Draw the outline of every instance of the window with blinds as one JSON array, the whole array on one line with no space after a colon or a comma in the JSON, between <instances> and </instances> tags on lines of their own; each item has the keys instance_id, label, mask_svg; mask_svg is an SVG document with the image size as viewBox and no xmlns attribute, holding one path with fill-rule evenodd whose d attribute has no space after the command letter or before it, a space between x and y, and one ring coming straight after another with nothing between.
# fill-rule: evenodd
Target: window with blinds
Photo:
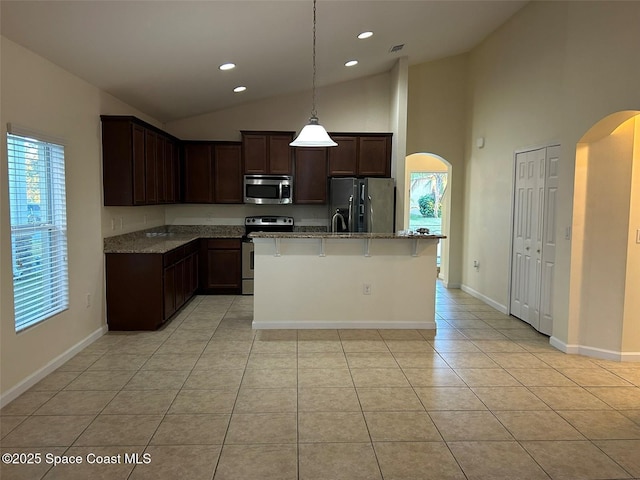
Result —
<instances>
[{"instance_id":1,"label":"window with blinds","mask_svg":"<svg viewBox=\"0 0 640 480\"><path fill-rule=\"evenodd\" d=\"M68 279L64 149L63 145L13 133L7 133L9 194L15 319L15 329L19 331L47 319L68 308Z\"/></svg>"}]
</instances>

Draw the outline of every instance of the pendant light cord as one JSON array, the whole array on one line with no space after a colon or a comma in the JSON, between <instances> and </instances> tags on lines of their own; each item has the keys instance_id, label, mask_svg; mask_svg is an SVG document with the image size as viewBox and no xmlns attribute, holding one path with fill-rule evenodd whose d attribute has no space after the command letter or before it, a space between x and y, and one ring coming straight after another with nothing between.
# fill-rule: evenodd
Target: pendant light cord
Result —
<instances>
[{"instance_id":1,"label":"pendant light cord","mask_svg":"<svg viewBox=\"0 0 640 480\"><path fill-rule=\"evenodd\" d=\"M316 0L313 0L313 66L312 89L312 109L311 114L312 118L317 118L316 101Z\"/></svg>"}]
</instances>

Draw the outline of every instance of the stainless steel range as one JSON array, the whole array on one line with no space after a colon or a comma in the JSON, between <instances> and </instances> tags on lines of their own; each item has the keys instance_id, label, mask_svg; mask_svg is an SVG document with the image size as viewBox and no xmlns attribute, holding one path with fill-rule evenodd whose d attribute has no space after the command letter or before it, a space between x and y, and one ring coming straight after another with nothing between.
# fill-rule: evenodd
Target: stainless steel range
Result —
<instances>
[{"instance_id":1,"label":"stainless steel range","mask_svg":"<svg viewBox=\"0 0 640 480\"><path fill-rule=\"evenodd\" d=\"M245 235L242 246L242 294L247 295L253 295L254 264L254 245L248 235L254 232L292 232L294 228L294 221L293 217L283 216L251 216L245 218Z\"/></svg>"}]
</instances>

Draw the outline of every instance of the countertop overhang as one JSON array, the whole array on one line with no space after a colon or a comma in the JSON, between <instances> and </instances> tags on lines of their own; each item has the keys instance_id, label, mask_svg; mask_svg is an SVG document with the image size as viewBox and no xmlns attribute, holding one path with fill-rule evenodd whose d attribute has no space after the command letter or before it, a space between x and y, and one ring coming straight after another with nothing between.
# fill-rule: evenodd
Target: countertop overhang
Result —
<instances>
[{"instance_id":1,"label":"countertop overhang","mask_svg":"<svg viewBox=\"0 0 640 480\"><path fill-rule=\"evenodd\" d=\"M448 237L442 235L422 234L410 234L384 233L340 233L318 232L254 232L249 235L250 238L287 239L357 239L361 240L374 239L393 239L404 240L408 239L412 240L421 239L444 239Z\"/></svg>"}]
</instances>

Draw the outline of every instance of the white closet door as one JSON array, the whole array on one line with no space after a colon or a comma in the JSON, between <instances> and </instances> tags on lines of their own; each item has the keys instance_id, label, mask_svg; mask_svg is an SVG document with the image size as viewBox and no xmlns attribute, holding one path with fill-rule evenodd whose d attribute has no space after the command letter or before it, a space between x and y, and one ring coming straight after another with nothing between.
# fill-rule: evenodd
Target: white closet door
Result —
<instances>
[{"instance_id":1,"label":"white closet door","mask_svg":"<svg viewBox=\"0 0 640 480\"><path fill-rule=\"evenodd\" d=\"M555 258L556 230L555 225L556 197L558 183L557 173L559 146L554 146L516 154L516 166L511 284L510 313L530 324L536 329L546 334L551 334L553 320L552 309L553 278Z\"/></svg>"},{"instance_id":2,"label":"white closet door","mask_svg":"<svg viewBox=\"0 0 640 480\"><path fill-rule=\"evenodd\" d=\"M558 174L560 146L553 146L546 149L546 162L544 186L544 205L541 270L541 280L539 310L539 331L548 335L552 335L553 319L553 295L555 264L555 259L557 239L556 216L557 204Z\"/></svg>"},{"instance_id":3,"label":"white closet door","mask_svg":"<svg viewBox=\"0 0 640 480\"><path fill-rule=\"evenodd\" d=\"M540 239L539 227L540 175L544 175L544 149L527 152L518 153L516 157L516 172L513 251L512 272L511 313L538 328L538 280L540 273L540 259L537 253Z\"/></svg>"}]
</instances>

